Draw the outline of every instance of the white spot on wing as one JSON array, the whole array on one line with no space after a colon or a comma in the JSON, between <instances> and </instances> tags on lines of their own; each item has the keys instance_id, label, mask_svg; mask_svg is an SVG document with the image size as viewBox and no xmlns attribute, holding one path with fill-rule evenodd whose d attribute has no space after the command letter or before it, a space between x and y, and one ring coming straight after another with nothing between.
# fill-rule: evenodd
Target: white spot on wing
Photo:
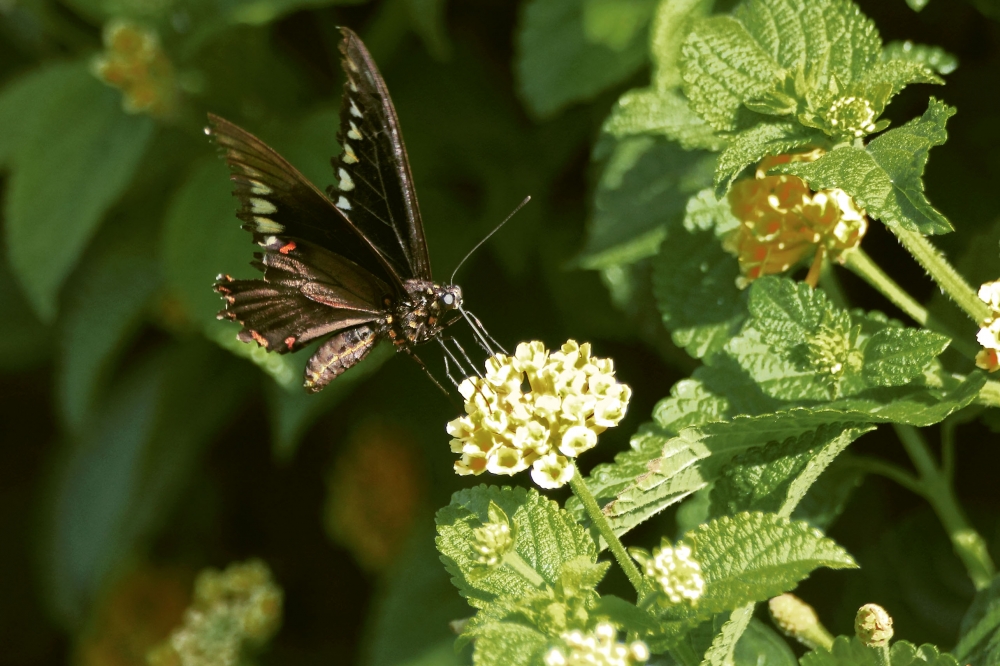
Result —
<instances>
[{"instance_id":1,"label":"white spot on wing","mask_svg":"<svg viewBox=\"0 0 1000 666\"><path fill-rule=\"evenodd\" d=\"M271 202L265 199L251 197L250 199L251 211L256 214L268 215L277 212L277 207Z\"/></svg>"},{"instance_id":2,"label":"white spot on wing","mask_svg":"<svg viewBox=\"0 0 1000 666\"><path fill-rule=\"evenodd\" d=\"M352 80L348 79L349 88L350 88L352 92L358 92L358 88L356 84Z\"/></svg>"},{"instance_id":3,"label":"white spot on wing","mask_svg":"<svg viewBox=\"0 0 1000 666\"><path fill-rule=\"evenodd\" d=\"M353 121L349 121L351 129L347 132L347 136L352 139L357 140L362 140L362 135Z\"/></svg>"},{"instance_id":4,"label":"white spot on wing","mask_svg":"<svg viewBox=\"0 0 1000 666\"><path fill-rule=\"evenodd\" d=\"M350 191L354 189L355 185L348 172L345 169L339 168L338 173L340 180L337 187L342 191Z\"/></svg>"},{"instance_id":5,"label":"white spot on wing","mask_svg":"<svg viewBox=\"0 0 1000 666\"><path fill-rule=\"evenodd\" d=\"M282 233L284 230L284 226L268 218L260 216L254 216L254 221L256 229L259 233L272 234Z\"/></svg>"},{"instance_id":6,"label":"white spot on wing","mask_svg":"<svg viewBox=\"0 0 1000 666\"><path fill-rule=\"evenodd\" d=\"M337 208L344 210L351 210L351 206L348 200L344 196L340 196L338 200L335 204Z\"/></svg>"},{"instance_id":7,"label":"white spot on wing","mask_svg":"<svg viewBox=\"0 0 1000 666\"><path fill-rule=\"evenodd\" d=\"M344 163L351 164L358 163L358 159L353 149L350 145L345 142L343 148L344 146L344 155L342 159Z\"/></svg>"},{"instance_id":8,"label":"white spot on wing","mask_svg":"<svg viewBox=\"0 0 1000 666\"><path fill-rule=\"evenodd\" d=\"M268 195L272 193L272 189L260 181L251 179L249 182L250 184L250 189L251 193L258 195Z\"/></svg>"},{"instance_id":9,"label":"white spot on wing","mask_svg":"<svg viewBox=\"0 0 1000 666\"><path fill-rule=\"evenodd\" d=\"M350 113L356 117L361 118L364 117L356 105L353 100L349 100L350 102Z\"/></svg>"}]
</instances>

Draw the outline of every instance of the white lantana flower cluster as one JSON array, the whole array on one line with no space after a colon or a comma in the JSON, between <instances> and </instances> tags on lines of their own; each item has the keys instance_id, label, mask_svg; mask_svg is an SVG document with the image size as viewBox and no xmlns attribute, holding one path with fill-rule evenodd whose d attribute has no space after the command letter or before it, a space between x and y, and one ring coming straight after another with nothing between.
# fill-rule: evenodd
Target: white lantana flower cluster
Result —
<instances>
[{"instance_id":1,"label":"white lantana flower cluster","mask_svg":"<svg viewBox=\"0 0 1000 666\"><path fill-rule=\"evenodd\" d=\"M976 361L977 366L992 373L1000 368L1000 327L1000 280L982 284L978 293L980 299L990 307L991 315L984 320L976 338L984 349L977 354Z\"/></svg>"},{"instance_id":2,"label":"white lantana flower cluster","mask_svg":"<svg viewBox=\"0 0 1000 666\"><path fill-rule=\"evenodd\" d=\"M651 555L640 549L630 549L632 556L643 566L645 574L655 582L657 589L666 596L660 600L664 604L677 604L686 600L695 605L704 592L705 584L700 565L692 556L691 548L683 544L673 548L667 539L663 539L660 548L654 548Z\"/></svg>"},{"instance_id":3,"label":"white lantana flower cluster","mask_svg":"<svg viewBox=\"0 0 1000 666\"><path fill-rule=\"evenodd\" d=\"M592 633L586 634L578 630L561 635L567 646L567 650L553 648L544 656L544 665L549 666L630 666L634 664L645 663L650 657L649 648L641 641L635 641L629 644L616 642L617 632L613 625L601 622Z\"/></svg>"},{"instance_id":4,"label":"white lantana flower cluster","mask_svg":"<svg viewBox=\"0 0 1000 666\"><path fill-rule=\"evenodd\" d=\"M454 465L459 475L490 473L512 475L530 467L533 480L542 488L558 488L570 481L574 473L573 459L596 445L598 435L608 428L617 425L624 416L632 393L629 387L616 381L612 360L591 356L591 345L570 340L558 351L550 352L538 341L519 344L513 356L497 355L487 360L485 376L465 379L458 388L465 401L466 415L448 423L452 451L462 456Z\"/></svg>"}]
</instances>

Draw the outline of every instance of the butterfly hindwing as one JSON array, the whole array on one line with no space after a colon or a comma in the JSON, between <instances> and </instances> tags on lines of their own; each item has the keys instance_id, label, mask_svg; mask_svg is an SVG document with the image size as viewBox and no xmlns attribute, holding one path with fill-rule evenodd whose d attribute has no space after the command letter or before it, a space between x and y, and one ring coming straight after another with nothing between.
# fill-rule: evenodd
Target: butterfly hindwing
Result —
<instances>
[{"instance_id":1,"label":"butterfly hindwing","mask_svg":"<svg viewBox=\"0 0 1000 666\"><path fill-rule=\"evenodd\" d=\"M341 106L338 139L344 152L332 162L337 183L326 190L334 203L372 242L383 254L401 277L431 280L430 262L414 186L397 116L384 82L372 58L358 36L347 28L340 28L344 36L340 46L346 79Z\"/></svg>"}]
</instances>

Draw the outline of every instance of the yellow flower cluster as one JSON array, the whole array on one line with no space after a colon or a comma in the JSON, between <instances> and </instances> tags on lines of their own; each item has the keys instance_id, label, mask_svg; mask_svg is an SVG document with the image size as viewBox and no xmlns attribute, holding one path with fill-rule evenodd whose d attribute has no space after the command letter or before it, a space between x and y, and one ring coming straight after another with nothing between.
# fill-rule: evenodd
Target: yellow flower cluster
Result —
<instances>
[{"instance_id":1,"label":"yellow flower cluster","mask_svg":"<svg viewBox=\"0 0 1000 666\"><path fill-rule=\"evenodd\" d=\"M838 98L830 106L827 112L828 123L835 132L853 138L860 138L876 131L877 127L875 121L877 116L874 107L870 101L862 97L852 95Z\"/></svg>"},{"instance_id":2,"label":"yellow flower cluster","mask_svg":"<svg viewBox=\"0 0 1000 666\"><path fill-rule=\"evenodd\" d=\"M497 355L487 360L485 377L466 378L458 388L465 401L466 415L448 423L452 451L462 456L454 465L459 475L490 473L512 475L530 467L533 480L542 488L559 488L571 480L575 469L572 460L596 444L598 435L619 423L625 414L632 390L615 379L612 360L592 356L590 343L578 344L570 339L559 351L550 352L538 341L519 344L513 356Z\"/></svg>"},{"instance_id":3,"label":"yellow flower cluster","mask_svg":"<svg viewBox=\"0 0 1000 666\"><path fill-rule=\"evenodd\" d=\"M578 630L561 635L568 649L551 648L544 658L544 666L631 666L632 664L645 663L650 657L649 648L641 641L634 641L629 644L617 642L617 631L610 623L600 623L592 633L586 634Z\"/></svg>"},{"instance_id":4,"label":"yellow flower cluster","mask_svg":"<svg viewBox=\"0 0 1000 666\"><path fill-rule=\"evenodd\" d=\"M976 355L976 365L981 368L990 372L994 372L1000 369L1000 359L997 354L1000 350L1000 280L986 283L981 286L978 293L980 299L989 306L992 315L985 319L977 335L977 340L985 348Z\"/></svg>"},{"instance_id":5,"label":"yellow flower cluster","mask_svg":"<svg viewBox=\"0 0 1000 666\"><path fill-rule=\"evenodd\" d=\"M677 604L687 600L693 604L703 595L705 584L699 563L693 558L691 548L683 544L674 548L667 539L663 539L659 548L654 548L651 556L638 548L629 550L633 557L643 566L646 576L655 581L658 590L666 596L660 599L663 605Z\"/></svg>"},{"instance_id":6,"label":"yellow flower cluster","mask_svg":"<svg viewBox=\"0 0 1000 666\"><path fill-rule=\"evenodd\" d=\"M726 239L724 247L737 256L746 283L765 275L783 273L810 256L820 261L827 252L833 259L841 259L845 252L859 245L867 230L867 220L864 210L860 209L846 192L837 188L813 192L802 179L791 175L766 175L770 169L782 163L817 160L824 153L820 149L804 153L788 154L765 158L759 164L754 177L739 181L733 185L728 196L732 213L741 223Z\"/></svg>"},{"instance_id":7,"label":"yellow flower cluster","mask_svg":"<svg viewBox=\"0 0 1000 666\"><path fill-rule=\"evenodd\" d=\"M173 65L161 47L156 33L127 21L114 21L106 26L103 36L105 52L93 60L93 70L96 76L106 83L121 89L123 93L123 108L130 113L148 113L155 117L167 117L172 115L176 108L179 89Z\"/></svg>"}]
</instances>

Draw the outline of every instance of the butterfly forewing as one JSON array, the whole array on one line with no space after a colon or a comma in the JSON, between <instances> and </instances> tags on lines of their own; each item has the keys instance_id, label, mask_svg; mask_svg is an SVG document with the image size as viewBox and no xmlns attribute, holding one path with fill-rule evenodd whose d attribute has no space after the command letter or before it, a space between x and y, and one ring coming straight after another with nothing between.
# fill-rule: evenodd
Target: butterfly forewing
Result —
<instances>
[{"instance_id":1,"label":"butterfly forewing","mask_svg":"<svg viewBox=\"0 0 1000 666\"><path fill-rule=\"evenodd\" d=\"M338 139L342 148L342 154L332 161L337 182L327 190L337 206L382 252L401 278L431 279L430 262L412 177L397 117L385 84L372 58L357 35L348 29L342 27L344 37L340 46L346 79L341 107Z\"/></svg>"}]
</instances>

